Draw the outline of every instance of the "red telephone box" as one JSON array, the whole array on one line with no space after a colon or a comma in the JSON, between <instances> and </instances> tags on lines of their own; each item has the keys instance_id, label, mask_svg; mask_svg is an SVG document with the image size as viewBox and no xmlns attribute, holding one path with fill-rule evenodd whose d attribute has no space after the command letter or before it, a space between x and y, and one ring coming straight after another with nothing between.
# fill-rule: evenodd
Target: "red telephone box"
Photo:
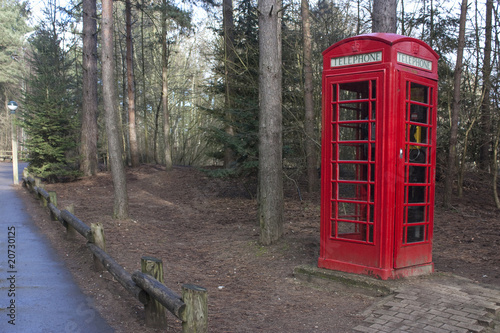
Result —
<instances>
[{"instance_id":1,"label":"red telephone box","mask_svg":"<svg viewBox=\"0 0 500 333\"><path fill-rule=\"evenodd\" d=\"M435 175L437 85L438 55L425 43L414 38L386 33L374 33L345 39L324 50L323 93L321 240L319 267L354 273L371 275L385 280L408 276L431 273L433 269L432 250Z\"/></svg>"}]
</instances>

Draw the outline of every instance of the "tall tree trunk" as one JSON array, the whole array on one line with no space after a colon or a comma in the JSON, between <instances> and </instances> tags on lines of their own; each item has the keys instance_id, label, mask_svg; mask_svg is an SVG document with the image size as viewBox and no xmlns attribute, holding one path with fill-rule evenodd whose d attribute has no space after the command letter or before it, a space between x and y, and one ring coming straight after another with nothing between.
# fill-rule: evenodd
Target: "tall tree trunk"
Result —
<instances>
[{"instance_id":1,"label":"tall tree trunk","mask_svg":"<svg viewBox=\"0 0 500 333\"><path fill-rule=\"evenodd\" d=\"M158 146L159 126L159 118L163 101L164 100L161 96L155 113L155 123L153 141L153 154L154 160L156 164L160 164L160 159L161 161L160 155L158 151Z\"/></svg>"},{"instance_id":2,"label":"tall tree trunk","mask_svg":"<svg viewBox=\"0 0 500 333\"><path fill-rule=\"evenodd\" d=\"M167 43L167 4L166 0L163 0L162 19L162 102L163 114L164 150L164 156L166 168L169 171L172 167L172 154L170 140L170 123L169 119L168 96L168 66Z\"/></svg>"},{"instance_id":3,"label":"tall tree trunk","mask_svg":"<svg viewBox=\"0 0 500 333\"><path fill-rule=\"evenodd\" d=\"M491 50L492 28L492 22L493 0L487 0L486 5L485 45L484 50L484 57L482 73L483 75L483 96L481 107L481 117L482 139L482 143L480 149L480 161L479 165L481 170L488 172L490 171L491 163L492 160L490 151L492 143L491 136L492 131L491 120L490 94L491 88Z\"/></svg>"},{"instance_id":4,"label":"tall tree trunk","mask_svg":"<svg viewBox=\"0 0 500 333\"><path fill-rule=\"evenodd\" d=\"M497 126L498 126L496 133L495 138L493 145L493 160L492 164L493 168L493 178L492 182L493 186L493 194L497 209L500 209L500 199L498 191L498 178L499 174L498 169L499 171L498 164L498 153L500 137L500 121Z\"/></svg>"},{"instance_id":5,"label":"tall tree trunk","mask_svg":"<svg viewBox=\"0 0 500 333\"><path fill-rule=\"evenodd\" d=\"M113 215L115 218L122 219L128 218L128 202L127 187L124 167L122 159L123 150L121 132L121 125L118 114L118 111L115 106L116 98L114 71L113 40L113 0L102 0L102 66L103 96L105 115L106 129L108 140L108 146L114 191L114 210Z\"/></svg>"},{"instance_id":6,"label":"tall tree trunk","mask_svg":"<svg viewBox=\"0 0 500 333\"><path fill-rule=\"evenodd\" d=\"M497 209L500 209L500 199L498 189L499 165L498 161L499 155L498 155L500 147L500 121L497 120L496 127L495 135L493 141L492 171L493 175L493 181L492 179L493 187L493 194ZM494 54L500 54L500 43L498 35L498 14L495 17L495 35L495 50ZM500 65L498 61L496 61L496 71L498 72L500 69ZM498 109L498 99L495 104L496 109Z\"/></svg>"},{"instance_id":7,"label":"tall tree trunk","mask_svg":"<svg viewBox=\"0 0 500 333\"><path fill-rule=\"evenodd\" d=\"M234 39L233 5L232 0L223 0L223 19L224 41L224 47L225 57L224 61L225 71L225 80L226 88L225 95L226 123L225 131L228 136L234 136L234 130L231 124L232 114L232 102L233 97L232 90L232 86L234 83L234 64L235 58ZM234 160L234 152L230 147L226 147L224 154L224 167L228 168Z\"/></svg>"},{"instance_id":8,"label":"tall tree trunk","mask_svg":"<svg viewBox=\"0 0 500 333\"><path fill-rule=\"evenodd\" d=\"M431 0L430 3L430 24L429 41L429 45L432 49L435 36L434 27L434 13L433 4L433 0Z\"/></svg>"},{"instance_id":9,"label":"tall tree trunk","mask_svg":"<svg viewBox=\"0 0 500 333\"><path fill-rule=\"evenodd\" d=\"M97 80L97 33L96 0L83 0L83 46L82 50L83 56L82 64L83 66L83 96L82 113L81 136L81 160L80 169L84 176L94 176L97 172L98 156L97 149L98 127L97 121L98 109Z\"/></svg>"},{"instance_id":10,"label":"tall tree trunk","mask_svg":"<svg viewBox=\"0 0 500 333\"><path fill-rule=\"evenodd\" d=\"M461 84L463 54L465 43L465 32L467 8L467 0L462 0L460 20L459 35L457 55L454 77L454 84L453 103L451 113L451 124L449 144L449 152L447 161L448 173L445 178L445 185L443 201L443 207L450 207L452 198L453 185L456 175L456 158L457 154L456 149L458 133L458 124L460 108L461 90L460 92Z\"/></svg>"},{"instance_id":11,"label":"tall tree trunk","mask_svg":"<svg viewBox=\"0 0 500 333\"><path fill-rule=\"evenodd\" d=\"M363 0L357 0L357 20L356 31L356 35L359 35L361 32L361 1Z\"/></svg>"},{"instance_id":12,"label":"tall tree trunk","mask_svg":"<svg viewBox=\"0 0 500 333\"><path fill-rule=\"evenodd\" d=\"M397 0L373 0L372 26L372 32L389 33L396 33L397 29Z\"/></svg>"},{"instance_id":13,"label":"tall tree trunk","mask_svg":"<svg viewBox=\"0 0 500 333\"><path fill-rule=\"evenodd\" d=\"M122 125L122 129L126 128L128 129L128 114L129 113L125 114L126 110L126 106L128 102L127 85L127 68L126 45L126 39L124 44L123 41L119 34L114 34L115 44L115 63L121 63L115 68L121 70L121 86L122 94L118 94L122 99L121 105L123 105L122 109L118 108L118 113L120 121ZM128 130L123 130L121 131L122 137L123 148L124 154L124 159L125 165L131 165L130 160L130 154L129 143L130 143Z\"/></svg>"},{"instance_id":14,"label":"tall tree trunk","mask_svg":"<svg viewBox=\"0 0 500 333\"><path fill-rule=\"evenodd\" d=\"M421 35L420 39L423 40L425 40L426 34L426 29L425 31L426 23L425 25L426 9L427 11L426 4L426 0L423 0L422 13L423 21L425 22L421 25L422 27Z\"/></svg>"},{"instance_id":15,"label":"tall tree trunk","mask_svg":"<svg viewBox=\"0 0 500 333\"><path fill-rule=\"evenodd\" d=\"M268 245L278 240L283 232L283 212L284 214L282 155L282 79L281 66L282 62L281 43L281 0L259 0L258 4L259 22L259 100L260 104L259 115L259 207L260 241L263 245Z\"/></svg>"},{"instance_id":16,"label":"tall tree trunk","mask_svg":"<svg viewBox=\"0 0 500 333\"><path fill-rule=\"evenodd\" d=\"M405 35L406 34L405 25L405 7L404 0L401 0L401 35Z\"/></svg>"},{"instance_id":17,"label":"tall tree trunk","mask_svg":"<svg viewBox=\"0 0 500 333\"><path fill-rule=\"evenodd\" d=\"M308 0L301 0L301 10L303 26L303 37L304 43L303 47L304 57L304 61L303 65L304 69L304 92L305 114L304 128L305 134L305 143L308 187L308 191L311 192L315 190L318 184L317 167L317 158L315 140L315 120L314 113L313 90L313 74L311 58L312 58L312 39L310 26L309 9Z\"/></svg>"},{"instance_id":18,"label":"tall tree trunk","mask_svg":"<svg viewBox=\"0 0 500 333\"><path fill-rule=\"evenodd\" d=\"M144 116L143 114L144 137L144 146L145 162L149 164L150 158L149 138L148 115L146 85L145 59L144 31L144 14L145 2L146 1L142 0L141 19L141 49L142 85L142 101Z\"/></svg>"},{"instance_id":19,"label":"tall tree trunk","mask_svg":"<svg viewBox=\"0 0 500 333\"><path fill-rule=\"evenodd\" d=\"M127 101L129 120L128 126L129 130L129 135L131 163L131 167L137 167L139 164L139 156L136 130L135 89L135 81L133 63L133 46L132 33L131 10L130 0L126 0L126 53L127 75Z\"/></svg>"}]
</instances>

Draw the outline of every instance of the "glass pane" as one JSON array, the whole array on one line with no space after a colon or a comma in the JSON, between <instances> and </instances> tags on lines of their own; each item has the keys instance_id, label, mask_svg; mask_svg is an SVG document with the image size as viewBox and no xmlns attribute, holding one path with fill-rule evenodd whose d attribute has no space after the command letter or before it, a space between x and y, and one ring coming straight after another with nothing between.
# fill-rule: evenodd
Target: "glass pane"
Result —
<instances>
[{"instance_id":1,"label":"glass pane","mask_svg":"<svg viewBox=\"0 0 500 333\"><path fill-rule=\"evenodd\" d=\"M345 202L338 202L338 219L357 221L366 221L367 206L368 205L364 204Z\"/></svg>"},{"instance_id":2,"label":"glass pane","mask_svg":"<svg viewBox=\"0 0 500 333\"><path fill-rule=\"evenodd\" d=\"M369 211L370 209L368 216L369 214L369 222L374 222L374 205L369 205ZM373 199L370 201L373 202Z\"/></svg>"},{"instance_id":3,"label":"glass pane","mask_svg":"<svg viewBox=\"0 0 500 333\"><path fill-rule=\"evenodd\" d=\"M407 141L411 142L427 144L427 127L411 125L406 125L409 126L409 131L407 131L407 135L408 135Z\"/></svg>"},{"instance_id":4,"label":"glass pane","mask_svg":"<svg viewBox=\"0 0 500 333\"><path fill-rule=\"evenodd\" d=\"M332 137L331 135L332 141L337 141L337 124L332 124Z\"/></svg>"},{"instance_id":5,"label":"glass pane","mask_svg":"<svg viewBox=\"0 0 500 333\"><path fill-rule=\"evenodd\" d=\"M371 97L372 99L376 99L376 82L374 79L372 82L371 80L372 86L372 92Z\"/></svg>"},{"instance_id":6,"label":"glass pane","mask_svg":"<svg viewBox=\"0 0 500 333\"><path fill-rule=\"evenodd\" d=\"M339 121L363 120L368 120L368 102L360 102L358 103L344 103L339 105Z\"/></svg>"},{"instance_id":7,"label":"glass pane","mask_svg":"<svg viewBox=\"0 0 500 333\"><path fill-rule=\"evenodd\" d=\"M373 141L375 141L376 137L376 126L375 122L371 122L369 126L370 134L370 139Z\"/></svg>"},{"instance_id":8,"label":"glass pane","mask_svg":"<svg viewBox=\"0 0 500 333\"><path fill-rule=\"evenodd\" d=\"M336 219L337 215L336 213L337 211L337 203L336 201L332 201L331 204L331 217L332 219Z\"/></svg>"},{"instance_id":9,"label":"glass pane","mask_svg":"<svg viewBox=\"0 0 500 333\"><path fill-rule=\"evenodd\" d=\"M366 230L367 226L363 224L355 223L342 222L338 222L338 237L340 238L357 240L362 241L366 241L366 234L367 234Z\"/></svg>"},{"instance_id":10,"label":"glass pane","mask_svg":"<svg viewBox=\"0 0 500 333\"><path fill-rule=\"evenodd\" d=\"M336 169L337 171L337 167L336 163L332 163L331 174L331 179L333 180L337 180L337 174Z\"/></svg>"},{"instance_id":11,"label":"glass pane","mask_svg":"<svg viewBox=\"0 0 500 333\"><path fill-rule=\"evenodd\" d=\"M372 102L371 105L372 106L371 113L371 120L375 120L376 118L376 102Z\"/></svg>"},{"instance_id":12,"label":"glass pane","mask_svg":"<svg viewBox=\"0 0 500 333\"><path fill-rule=\"evenodd\" d=\"M417 242L424 241L425 229L426 228L422 225L418 226L413 226L407 227L407 243L412 243Z\"/></svg>"},{"instance_id":13,"label":"glass pane","mask_svg":"<svg viewBox=\"0 0 500 333\"><path fill-rule=\"evenodd\" d=\"M426 155L427 148L425 147L416 148L419 146L410 146L410 150L408 155L410 163L427 164Z\"/></svg>"},{"instance_id":14,"label":"glass pane","mask_svg":"<svg viewBox=\"0 0 500 333\"><path fill-rule=\"evenodd\" d=\"M426 183L427 177L427 167L415 166L410 165L409 168L409 173L408 182L411 183Z\"/></svg>"},{"instance_id":15,"label":"glass pane","mask_svg":"<svg viewBox=\"0 0 500 333\"><path fill-rule=\"evenodd\" d=\"M360 82L355 82L339 84L339 100L346 100L367 99L368 97L369 85L369 81L362 81Z\"/></svg>"},{"instance_id":16,"label":"glass pane","mask_svg":"<svg viewBox=\"0 0 500 333\"><path fill-rule=\"evenodd\" d=\"M348 123L346 124L339 124L339 141L347 141L368 140L368 123Z\"/></svg>"},{"instance_id":17,"label":"glass pane","mask_svg":"<svg viewBox=\"0 0 500 333\"><path fill-rule=\"evenodd\" d=\"M426 86L419 84L415 83L411 83L411 93L410 91L412 101L415 101L428 104L429 103L428 98L429 88Z\"/></svg>"},{"instance_id":18,"label":"glass pane","mask_svg":"<svg viewBox=\"0 0 500 333\"><path fill-rule=\"evenodd\" d=\"M412 122L415 122L427 124L428 118L427 116L428 112L428 107L420 105L412 104L410 106L410 113L409 117L411 118L407 119Z\"/></svg>"},{"instance_id":19,"label":"glass pane","mask_svg":"<svg viewBox=\"0 0 500 333\"><path fill-rule=\"evenodd\" d=\"M368 158L368 144L338 144L339 160L350 161L359 160L366 161Z\"/></svg>"},{"instance_id":20,"label":"glass pane","mask_svg":"<svg viewBox=\"0 0 500 333\"><path fill-rule=\"evenodd\" d=\"M367 185L365 184L342 183L338 183L338 195L339 199L346 199L351 200L366 201L367 199Z\"/></svg>"},{"instance_id":21,"label":"glass pane","mask_svg":"<svg viewBox=\"0 0 500 333\"><path fill-rule=\"evenodd\" d=\"M425 222L425 215L426 207L424 206L410 206L406 209L408 209L407 214L407 223L416 223Z\"/></svg>"},{"instance_id":22,"label":"glass pane","mask_svg":"<svg viewBox=\"0 0 500 333\"><path fill-rule=\"evenodd\" d=\"M332 182L331 185L331 192L332 198L330 199L336 200L334 199L338 199L337 192L337 186L335 182Z\"/></svg>"},{"instance_id":23,"label":"glass pane","mask_svg":"<svg viewBox=\"0 0 500 333\"><path fill-rule=\"evenodd\" d=\"M426 193L427 187L425 186L408 186L408 199L407 203L426 203Z\"/></svg>"},{"instance_id":24,"label":"glass pane","mask_svg":"<svg viewBox=\"0 0 500 333\"><path fill-rule=\"evenodd\" d=\"M347 164L341 163L343 164L338 164L339 170L339 180L362 181L366 181L368 174L368 165L364 164Z\"/></svg>"},{"instance_id":25,"label":"glass pane","mask_svg":"<svg viewBox=\"0 0 500 333\"><path fill-rule=\"evenodd\" d=\"M332 100L333 102L337 101L337 86L336 84L332 84Z\"/></svg>"}]
</instances>

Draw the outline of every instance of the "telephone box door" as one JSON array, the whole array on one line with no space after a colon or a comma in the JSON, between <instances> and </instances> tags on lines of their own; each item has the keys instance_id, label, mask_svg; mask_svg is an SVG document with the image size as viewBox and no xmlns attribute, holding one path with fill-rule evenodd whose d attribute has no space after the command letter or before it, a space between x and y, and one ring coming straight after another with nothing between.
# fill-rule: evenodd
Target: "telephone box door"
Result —
<instances>
[{"instance_id":1,"label":"telephone box door","mask_svg":"<svg viewBox=\"0 0 500 333\"><path fill-rule=\"evenodd\" d=\"M399 72L399 101L398 110L404 110L398 114L400 118L399 127L397 170L396 199L395 252L394 265L396 269L424 264L433 262L431 251L433 231L433 214L435 174L436 120L437 82L404 72Z\"/></svg>"},{"instance_id":2,"label":"telephone box door","mask_svg":"<svg viewBox=\"0 0 500 333\"><path fill-rule=\"evenodd\" d=\"M376 200L377 173L376 166L379 162L377 156L377 148L379 144L377 133L378 112L382 109L383 71L369 73L328 76L326 80L324 115L324 132L322 173L324 173L322 191L322 216L329 221L322 224L322 244L320 257L338 261L371 267L376 267L380 264L379 259L380 244L377 239L380 232L376 215Z\"/></svg>"}]
</instances>

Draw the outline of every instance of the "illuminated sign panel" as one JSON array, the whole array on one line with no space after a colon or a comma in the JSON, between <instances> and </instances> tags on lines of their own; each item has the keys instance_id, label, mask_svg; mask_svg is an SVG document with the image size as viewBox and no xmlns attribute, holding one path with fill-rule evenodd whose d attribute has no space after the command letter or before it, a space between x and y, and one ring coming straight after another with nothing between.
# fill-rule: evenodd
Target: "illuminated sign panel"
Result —
<instances>
[{"instance_id":1,"label":"illuminated sign panel","mask_svg":"<svg viewBox=\"0 0 500 333\"><path fill-rule=\"evenodd\" d=\"M338 67L343 66L363 64L382 61L382 51L377 52L362 54L352 55L341 57L331 58L331 67Z\"/></svg>"},{"instance_id":2,"label":"illuminated sign panel","mask_svg":"<svg viewBox=\"0 0 500 333\"><path fill-rule=\"evenodd\" d=\"M432 62L424 59L398 52L397 55L397 62L416 67L427 70L432 71Z\"/></svg>"}]
</instances>

